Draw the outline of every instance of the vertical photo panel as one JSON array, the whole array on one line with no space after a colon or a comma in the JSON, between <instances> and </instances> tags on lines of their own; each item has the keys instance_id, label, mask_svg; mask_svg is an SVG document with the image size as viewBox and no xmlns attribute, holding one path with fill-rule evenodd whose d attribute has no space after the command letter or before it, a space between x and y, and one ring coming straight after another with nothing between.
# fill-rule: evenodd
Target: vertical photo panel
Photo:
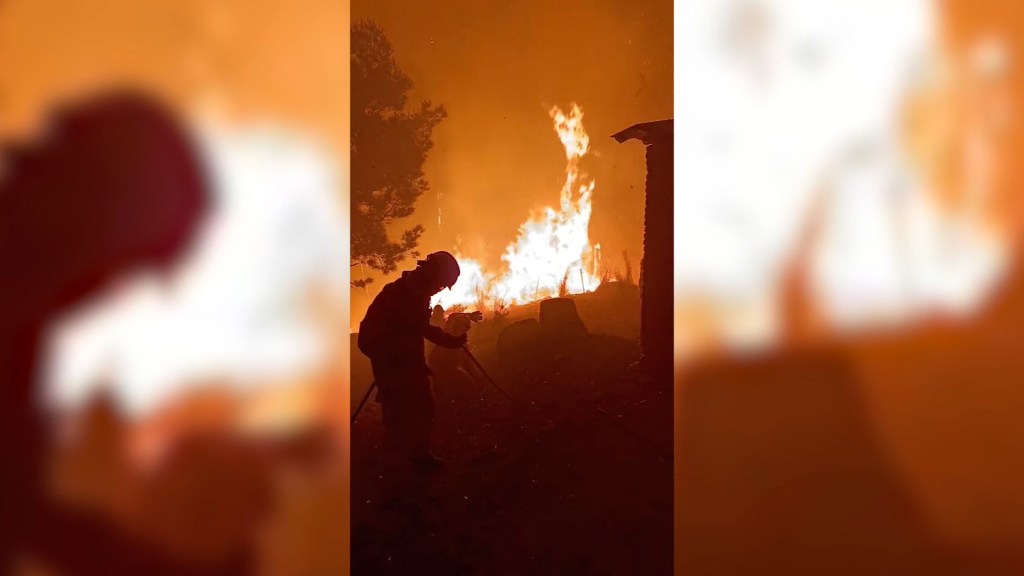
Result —
<instances>
[{"instance_id":1,"label":"vertical photo panel","mask_svg":"<svg viewBox=\"0 0 1024 576\"><path fill-rule=\"evenodd\" d=\"M0 398L0 573L19 576L136 575L343 575L349 571L348 520L348 301L349 5L339 0L100 0L5 0L0 3Z\"/></svg>"},{"instance_id":2,"label":"vertical photo panel","mask_svg":"<svg viewBox=\"0 0 1024 576\"><path fill-rule=\"evenodd\" d=\"M351 31L351 322L352 574L668 574L672 573L673 70L671 0L589 0L576 3L354 0Z\"/></svg>"},{"instance_id":3,"label":"vertical photo panel","mask_svg":"<svg viewBox=\"0 0 1024 576\"><path fill-rule=\"evenodd\" d=\"M1021 276L1022 184L1022 75L1024 16L1019 3L1001 0L885 1L694 0L677 3L677 138L675 343L676 359L676 570L687 575L1013 574L1024 570L1024 502L1020 488L1024 473L1017 450L1024 438L1024 366L1019 343L1024 332L1024 280Z\"/></svg>"}]
</instances>

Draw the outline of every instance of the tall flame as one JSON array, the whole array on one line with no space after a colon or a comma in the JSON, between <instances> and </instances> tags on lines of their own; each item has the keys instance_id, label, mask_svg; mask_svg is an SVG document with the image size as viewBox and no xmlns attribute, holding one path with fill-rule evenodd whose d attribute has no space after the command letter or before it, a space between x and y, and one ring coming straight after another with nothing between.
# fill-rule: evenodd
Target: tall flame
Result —
<instances>
[{"instance_id":1,"label":"tall flame","mask_svg":"<svg viewBox=\"0 0 1024 576\"><path fill-rule=\"evenodd\" d=\"M518 238L507 246L501 258L506 268L500 275L488 274L477 261L459 256L462 275L452 289L437 295L432 303L448 308L453 305L491 307L525 303L566 293L576 294L596 289L602 283L598 273L600 262L600 246L590 246L588 231L595 183L579 171L579 161L589 151L589 138L582 125L583 111L574 103L568 115L556 106L549 111L556 132L565 149L566 159L566 178L561 190L559 209L545 207L520 226Z\"/></svg>"}]
</instances>

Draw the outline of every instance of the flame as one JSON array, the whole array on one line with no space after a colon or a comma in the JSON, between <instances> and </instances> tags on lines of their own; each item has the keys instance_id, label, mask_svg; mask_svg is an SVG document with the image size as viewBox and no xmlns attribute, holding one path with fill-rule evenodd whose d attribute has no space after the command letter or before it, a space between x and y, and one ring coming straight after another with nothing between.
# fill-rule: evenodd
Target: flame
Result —
<instances>
[{"instance_id":1,"label":"flame","mask_svg":"<svg viewBox=\"0 0 1024 576\"><path fill-rule=\"evenodd\" d=\"M450 290L444 290L434 296L430 306L440 305L447 310L453 306L459 305L464 306L480 306L487 300L486 295L493 278L484 272L481 264L474 260L457 255L457 259L459 263L461 272L458 280Z\"/></svg>"},{"instance_id":2,"label":"flame","mask_svg":"<svg viewBox=\"0 0 1024 576\"><path fill-rule=\"evenodd\" d=\"M478 261L456 254L462 270L459 280L451 289L435 296L432 305L439 304L446 308L457 305L491 308L513 304L522 304L566 293L577 294L594 290L602 283L598 272L600 265L600 245L590 246L588 229L592 210L592 194L596 184L579 170L579 162L589 151L589 138L582 125L583 111L574 103L567 114L555 105L549 113L554 122L554 128L565 149L566 161L566 177L560 193L559 209L545 207L520 226L517 239L507 246L501 259L506 269L500 274L488 274Z\"/></svg>"}]
</instances>

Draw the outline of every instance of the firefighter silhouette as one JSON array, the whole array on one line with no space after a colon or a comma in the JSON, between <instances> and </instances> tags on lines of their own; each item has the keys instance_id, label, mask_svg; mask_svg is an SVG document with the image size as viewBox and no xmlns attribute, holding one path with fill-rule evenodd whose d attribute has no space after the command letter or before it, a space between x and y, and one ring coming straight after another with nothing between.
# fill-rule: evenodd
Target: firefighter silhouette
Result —
<instances>
[{"instance_id":1,"label":"firefighter silhouette","mask_svg":"<svg viewBox=\"0 0 1024 576\"><path fill-rule=\"evenodd\" d=\"M192 142L170 113L143 95L125 92L111 92L73 103L54 116L45 138L33 145L5 146L0 184L0 307L0 456L0 573L12 573L27 557L61 574L173 574L246 573L243 564L205 569L187 566L120 530L105 518L64 506L50 497L45 471L51 433L38 398L37 382L46 330L52 322L123 275L142 268L164 270L182 255L201 222L208 203L207 179Z\"/></svg>"},{"instance_id":2,"label":"firefighter silhouette","mask_svg":"<svg viewBox=\"0 0 1024 576\"><path fill-rule=\"evenodd\" d=\"M445 288L451 288L459 277L460 269L456 260L449 252L435 252L420 260L414 270L403 272L400 278L386 285L371 304L359 328L358 347L370 360L378 391L377 400L382 406L387 449L409 459L417 469L428 471L439 467L441 462L430 450L435 413L430 370L425 361L425 339L445 348L459 348L467 343L467 335L455 336L430 323L431 315L430 298Z\"/></svg>"}]
</instances>

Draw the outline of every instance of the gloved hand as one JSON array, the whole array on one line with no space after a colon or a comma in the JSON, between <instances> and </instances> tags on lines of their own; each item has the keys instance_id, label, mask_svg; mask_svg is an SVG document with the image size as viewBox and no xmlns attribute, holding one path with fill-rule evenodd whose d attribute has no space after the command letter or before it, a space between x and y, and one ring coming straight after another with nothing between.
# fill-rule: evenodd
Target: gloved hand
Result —
<instances>
[{"instance_id":1,"label":"gloved hand","mask_svg":"<svg viewBox=\"0 0 1024 576\"><path fill-rule=\"evenodd\" d=\"M469 313L470 320L474 322L479 322L483 320L483 315L481 311L475 311L471 313Z\"/></svg>"},{"instance_id":2,"label":"gloved hand","mask_svg":"<svg viewBox=\"0 0 1024 576\"><path fill-rule=\"evenodd\" d=\"M443 346L449 348L459 348L466 345L468 341L468 334L464 334L457 336L449 334L450 338Z\"/></svg>"}]
</instances>

